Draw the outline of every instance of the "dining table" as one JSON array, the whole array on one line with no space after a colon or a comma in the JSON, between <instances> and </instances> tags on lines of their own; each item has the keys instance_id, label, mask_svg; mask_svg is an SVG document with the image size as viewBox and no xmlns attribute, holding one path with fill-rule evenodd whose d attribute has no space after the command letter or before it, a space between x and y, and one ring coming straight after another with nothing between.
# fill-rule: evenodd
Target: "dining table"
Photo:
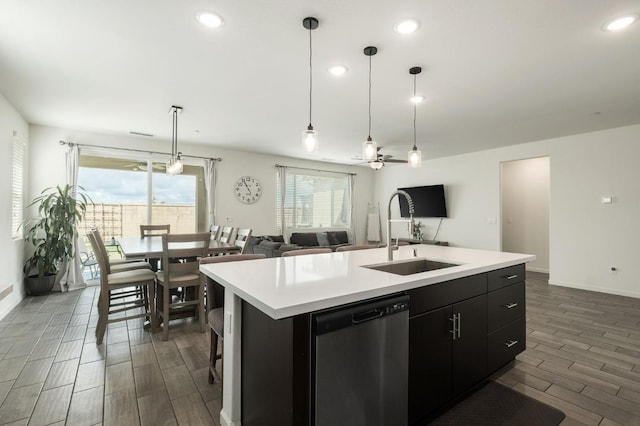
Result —
<instances>
[{"instance_id":1,"label":"dining table","mask_svg":"<svg viewBox=\"0 0 640 426\"><path fill-rule=\"evenodd\" d=\"M161 236L148 236L143 238L137 237L119 237L118 242L122 252L126 258L161 259L163 254L162 241ZM241 253L242 248L233 244L214 240L210 240L209 251L209 255ZM172 246L183 248L195 248L195 243L172 243Z\"/></svg>"}]
</instances>

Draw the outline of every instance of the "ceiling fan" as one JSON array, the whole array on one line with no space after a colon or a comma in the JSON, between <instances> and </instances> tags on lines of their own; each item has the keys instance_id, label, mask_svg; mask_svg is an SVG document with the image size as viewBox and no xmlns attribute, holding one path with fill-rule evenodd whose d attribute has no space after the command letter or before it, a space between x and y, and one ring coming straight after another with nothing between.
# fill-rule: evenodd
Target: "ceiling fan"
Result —
<instances>
[{"instance_id":1,"label":"ceiling fan","mask_svg":"<svg viewBox=\"0 0 640 426\"><path fill-rule=\"evenodd\" d=\"M407 160L393 159L393 156L388 154L386 155L381 154L380 151L382 147L378 145L377 150L377 156L376 160L366 162L375 170L378 170L382 168L385 163L407 163ZM363 164L362 162L358 164Z\"/></svg>"},{"instance_id":2,"label":"ceiling fan","mask_svg":"<svg viewBox=\"0 0 640 426\"><path fill-rule=\"evenodd\" d=\"M130 168L134 170L135 171L146 171L148 170L147 163L146 161L140 161L138 162L125 165L126 168ZM154 162L152 166L153 170L160 170L164 171L166 166L164 165L166 164Z\"/></svg>"}]
</instances>

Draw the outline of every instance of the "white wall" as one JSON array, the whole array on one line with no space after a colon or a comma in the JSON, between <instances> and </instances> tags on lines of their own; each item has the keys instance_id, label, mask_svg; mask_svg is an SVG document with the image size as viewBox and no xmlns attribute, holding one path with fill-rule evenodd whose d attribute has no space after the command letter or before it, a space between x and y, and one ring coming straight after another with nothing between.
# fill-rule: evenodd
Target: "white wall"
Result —
<instances>
[{"instance_id":1,"label":"white wall","mask_svg":"<svg viewBox=\"0 0 640 426\"><path fill-rule=\"evenodd\" d=\"M536 255L536 260L527 264L527 270L549 273L549 210L550 188L550 157L541 157L523 160L502 162L501 177L501 212L502 250L510 252L530 253Z\"/></svg>"},{"instance_id":2,"label":"white wall","mask_svg":"<svg viewBox=\"0 0 640 426\"><path fill-rule=\"evenodd\" d=\"M362 242L365 237L365 223L367 203L373 201L373 172L370 168L339 165L275 156L216 148L207 146L186 144L179 141L179 150L186 154L210 157L221 157L222 161L217 164L217 209L216 214L218 222L237 227L252 227L254 235L276 234L276 163L284 165L334 171L356 173L355 210L357 242ZM68 147L59 145L60 140L84 144L137 149L145 149L162 152L170 151L170 141L161 141L137 137L128 137L79 132L64 129L41 126L31 126L31 137L33 153L31 174L30 197L36 195L45 187L65 182L65 153ZM245 174L256 177L263 185L263 195L259 201L250 205L243 204L236 199L232 190L237 179ZM300 141L293 141L295 145ZM231 220L226 222L228 216Z\"/></svg>"},{"instance_id":3,"label":"white wall","mask_svg":"<svg viewBox=\"0 0 640 426\"><path fill-rule=\"evenodd\" d=\"M640 257L640 245L636 243L640 228L640 169L637 165L640 154L640 125L626 127L564 137L473 153L425 161L420 170L396 165L384 168L378 172L375 195L385 210L390 193L398 187L441 183L446 185L449 219L445 219L438 239L449 241L452 245L492 250L500 250L500 162L549 155L551 164L549 283L618 294L640 297L640 286L631 267ZM613 204L600 204L600 198L605 195L613 197ZM619 269L616 275L609 274L609 268L613 264ZM436 220L428 220L431 226L426 233L428 238ZM398 217L397 203L394 202L393 217ZM422 146L425 158L429 156L428 149Z\"/></svg>"},{"instance_id":4,"label":"white wall","mask_svg":"<svg viewBox=\"0 0 640 426\"><path fill-rule=\"evenodd\" d=\"M0 198L3 202L0 208L0 272L0 294L11 286L13 291L0 301L0 319L4 317L9 311L14 308L25 295L22 282L23 246L23 240L13 240L11 225L12 221L11 210L12 188L12 139L15 133L27 146L27 153L29 140L28 126L26 122L10 103L0 93Z\"/></svg>"}]
</instances>

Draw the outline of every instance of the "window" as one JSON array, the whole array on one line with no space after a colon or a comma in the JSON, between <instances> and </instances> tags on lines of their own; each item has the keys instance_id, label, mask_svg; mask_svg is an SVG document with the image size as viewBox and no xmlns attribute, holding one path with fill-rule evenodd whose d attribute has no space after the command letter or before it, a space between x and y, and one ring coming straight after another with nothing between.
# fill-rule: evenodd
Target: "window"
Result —
<instances>
[{"instance_id":1,"label":"window","mask_svg":"<svg viewBox=\"0 0 640 426\"><path fill-rule=\"evenodd\" d=\"M284 215L285 230L306 230L320 228L336 228L345 229L350 227L351 196L350 191L349 176L345 174L333 174L303 170L287 169L282 168L278 174L277 191L277 222L279 231L282 232L282 219ZM284 201L282 199L284 190Z\"/></svg>"},{"instance_id":2,"label":"window","mask_svg":"<svg viewBox=\"0 0 640 426\"><path fill-rule=\"evenodd\" d=\"M78 185L83 188L94 204L89 206L83 222L78 228L81 234L95 225L102 233L105 238L128 236L139 237L139 224L171 224L171 233L190 233L207 230L206 203L204 183L204 170L202 166L184 165L183 174L172 176L165 174L165 164L143 159L112 158L95 155L81 155L78 179Z\"/></svg>"},{"instance_id":3,"label":"window","mask_svg":"<svg viewBox=\"0 0 640 426\"><path fill-rule=\"evenodd\" d=\"M12 143L13 150L12 157L12 239L22 239L23 233L22 228L19 227L23 221L23 189L24 183L23 179L24 167L24 157L25 145L19 138L14 136Z\"/></svg>"}]
</instances>

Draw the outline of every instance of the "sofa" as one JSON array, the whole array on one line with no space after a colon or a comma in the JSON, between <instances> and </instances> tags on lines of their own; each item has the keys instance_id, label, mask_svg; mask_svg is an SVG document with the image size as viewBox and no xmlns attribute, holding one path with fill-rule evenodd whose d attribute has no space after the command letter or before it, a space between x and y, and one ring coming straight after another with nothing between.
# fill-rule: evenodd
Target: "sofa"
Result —
<instances>
[{"instance_id":1,"label":"sofa","mask_svg":"<svg viewBox=\"0 0 640 426\"><path fill-rule=\"evenodd\" d=\"M345 231L325 231L323 232L310 232L292 233L290 239L289 243L286 243L283 236L279 235L275 236L271 235L252 237L247 246L246 253L264 254L268 257L279 257L286 251L310 248L331 248L334 252L339 246L349 245L348 238L348 233Z\"/></svg>"}]
</instances>

